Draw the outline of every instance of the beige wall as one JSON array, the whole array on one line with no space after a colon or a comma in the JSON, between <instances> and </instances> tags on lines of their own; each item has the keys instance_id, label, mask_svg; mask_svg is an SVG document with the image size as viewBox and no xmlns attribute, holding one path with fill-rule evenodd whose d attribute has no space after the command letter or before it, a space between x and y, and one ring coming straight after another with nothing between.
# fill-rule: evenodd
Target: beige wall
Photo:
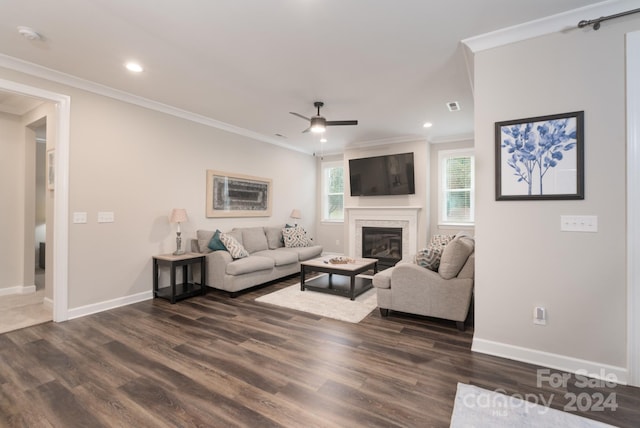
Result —
<instances>
[{"instance_id":1,"label":"beige wall","mask_svg":"<svg viewBox=\"0 0 640 428\"><path fill-rule=\"evenodd\" d=\"M24 184L24 166L23 132L21 128L20 117L3 113L0 113L0 149L2 153L0 157L0 270L0 290L25 285L23 281L23 264L24 242L23 238L24 222L24 195L22 191Z\"/></svg>"},{"instance_id":2,"label":"beige wall","mask_svg":"<svg viewBox=\"0 0 640 428\"><path fill-rule=\"evenodd\" d=\"M68 296L69 310L151 291L152 284L151 255L175 250L175 226L168 223L169 211L175 207L186 207L190 222L182 225L183 243L187 243L199 228L228 230L235 226L270 225L282 224L288 221L292 208L299 208L309 213L301 222L313 236L316 219L315 161L312 156L288 150L185 120L80 90L0 69L1 78L71 96L70 160L69 169L69 200L70 222L74 212L88 212L88 223L69 225L69 253ZM206 169L212 169L273 179L273 209L271 217L254 217L230 219L209 219L205 217ZM114 211L115 223L97 223L98 211Z\"/></svg>"},{"instance_id":3,"label":"beige wall","mask_svg":"<svg viewBox=\"0 0 640 428\"><path fill-rule=\"evenodd\" d=\"M439 224L439 211L441 208L439 204L439 190L438 185L439 163L439 154L441 151L462 149L471 149L475 146L473 140L463 140L454 142L430 144L430 169L429 174L430 202L430 235L441 234L455 234L461 231L473 235L474 233L474 226L456 226L443 224Z\"/></svg>"},{"instance_id":4,"label":"beige wall","mask_svg":"<svg viewBox=\"0 0 640 428\"><path fill-rule=\"evenodd\" d=\"M34 270L36 263L34 256L34 249L39 245L34 232L34 227L42 221L45 221L44 238L48 249L45 253L45 297L49 299L53 298L53 275L55 268L53 264L53 238L54 214L53 205L54 191L43 189L38 190L37 181L37 175L46 174L46 162L40 164L37 160L37 146L44 145L35 141L36 135L35 129L48 123L46 132L45 157L47 149L54 149L56 144L56 110L53 103L47 102L28 112L21 117L21 126L23 134L24 147L23 151L24 161L24 185L23 189L25 201L24 220L24 277L26 285L34 284ZM42 212L38 213L38 205L42 206ZM38 204L35 199L42 197Z\"/></svg>"},{"instance_id":5,"label":"beige wall","mask_svg":"<svg viewBox=\"0 0 640 428\"><path fill-rule=\"evenodd\" d=\"M481 52L475 55L475 142L477 193L476 311L474 349L488 349L516 359L570 365L577 369L586 362L614 368L626 368L625 159L625 72L624 33L640 27L640 18L608 22L598 31L571 31L550 35ZM494 201L494 122L577 110L585 111L585 199L578 201ZM560 231L560 216L568 214L598 215L598 233L569 233ZM545 306L548 311L548 324L540 327L532 323L533 306Z\"/></svg>"}]
</instances>

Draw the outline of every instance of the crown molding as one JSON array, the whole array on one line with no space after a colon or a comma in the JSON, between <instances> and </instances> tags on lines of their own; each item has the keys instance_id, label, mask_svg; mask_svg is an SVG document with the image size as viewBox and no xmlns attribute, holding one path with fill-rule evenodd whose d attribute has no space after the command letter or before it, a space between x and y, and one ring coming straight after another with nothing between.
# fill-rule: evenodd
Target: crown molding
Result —
<instances>
[{"instance_id":1,"label":"crown molding","mask_svg":"<svg viewBox=\"0 0 640 428\"><path fill-rule=\"evenodd\" d=\"M306 154L312 154L307 150L287 144L275 138L208 117L119 90L65 73L61 72L13 57L0 54L0 67L8 69L64 85L121 101L166 114L203 125L271 144L290 150L296 151Z\"/></svg>"},{"instance_id":2,"label":"crown molding","mask_svg":"<svg viewBox=\"0 0 640 428\"><path fill-rule=\"evenodd\" d=\"M435 137L429 140L429 143L434 144L450 143L468 141L474 141L475 137L474 133L463 133L465 134L450 135Z\"/></svg>"},{"instance_id":3,"label":"crown molding","mask_svg":"<svg viewBox=\"0 0 640 428\"><path fill-rule=\"evenodd\" d=\"M426 137L412 136L401 136L397 137L393 137L380 139L368 140L360 141L349 144L344 150L355 149L365 147L367 148L377 146L406 143L425 142L428 141Z\"/></svg>"},{"instance_id":4,"label":"crown molding","mask_svg":"<svg viewBox=\"0 0 640 428\"><path fill-rule=\"evenodd\" d=\"M591 29L578 29L577 25L579 21L586 19L594 19L598 17L620 13L638 7L638 0L608 0L603 2L590 5L524 23L461 40L473 53L553 33L573 30L592 31Z\"/></svg>"}]
</instances>

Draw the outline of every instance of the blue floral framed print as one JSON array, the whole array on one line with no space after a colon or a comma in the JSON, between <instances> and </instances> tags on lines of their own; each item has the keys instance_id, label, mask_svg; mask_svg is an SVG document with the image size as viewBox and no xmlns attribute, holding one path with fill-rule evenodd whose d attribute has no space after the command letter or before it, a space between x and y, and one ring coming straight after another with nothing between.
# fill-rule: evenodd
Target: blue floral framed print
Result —
<instances>
[{"instance_id":1,"label":"blue floral framed print","mask_svg":"<svg viewBox=\"0 0 640 428\"><path fill-rule=\"evenodd\" d=\"M574 112L498 122L495 123L496 174L496 200L557 200L584 199L584 111Z\"/></svg>"}]
</instances>

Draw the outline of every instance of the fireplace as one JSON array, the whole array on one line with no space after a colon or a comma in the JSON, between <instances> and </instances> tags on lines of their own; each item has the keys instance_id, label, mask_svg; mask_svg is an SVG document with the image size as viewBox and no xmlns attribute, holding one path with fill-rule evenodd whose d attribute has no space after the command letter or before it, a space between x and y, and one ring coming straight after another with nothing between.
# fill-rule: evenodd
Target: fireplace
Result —
<instances>
[{"instance_id":1,"label":"fireplace","mask_svg":"<svg viewBox=\"0 0 640 428\"><path fill-rule=\"evenodd\" d=\"M362 227L362 256L365 258L374 258L378 259L378 269L383 270L387 268L395 266L396 263L402 259L403 252L402 241L403 229L400 227Z\"/></svg>"}]
</instances>

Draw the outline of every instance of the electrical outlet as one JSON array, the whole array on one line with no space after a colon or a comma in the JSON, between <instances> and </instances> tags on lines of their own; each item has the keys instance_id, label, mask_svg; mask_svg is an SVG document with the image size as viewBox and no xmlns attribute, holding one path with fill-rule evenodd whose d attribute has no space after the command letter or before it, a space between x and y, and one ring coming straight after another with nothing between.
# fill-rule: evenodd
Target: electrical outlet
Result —
<instances>
[{"instance_id":1,"label":"electrical outlet","mask_svg":"<svg viewBox=\"0 0 640 428\"><path fill-rule=\"evenodd\" d=\"M533 323L539 325L546 325L546 321L547 317L546 310L544 307L534 307L533 314Z\"/></svg>"},{"instance_id":2,"label":"electrical outlet","mask_svg":"<svg viewBox=\"0 0 640 428\"><path fill-rule=\"evenodd\" d=\"M340 245L340 240L336 240L336 245Z\"/></svg>"}]
</instances>

